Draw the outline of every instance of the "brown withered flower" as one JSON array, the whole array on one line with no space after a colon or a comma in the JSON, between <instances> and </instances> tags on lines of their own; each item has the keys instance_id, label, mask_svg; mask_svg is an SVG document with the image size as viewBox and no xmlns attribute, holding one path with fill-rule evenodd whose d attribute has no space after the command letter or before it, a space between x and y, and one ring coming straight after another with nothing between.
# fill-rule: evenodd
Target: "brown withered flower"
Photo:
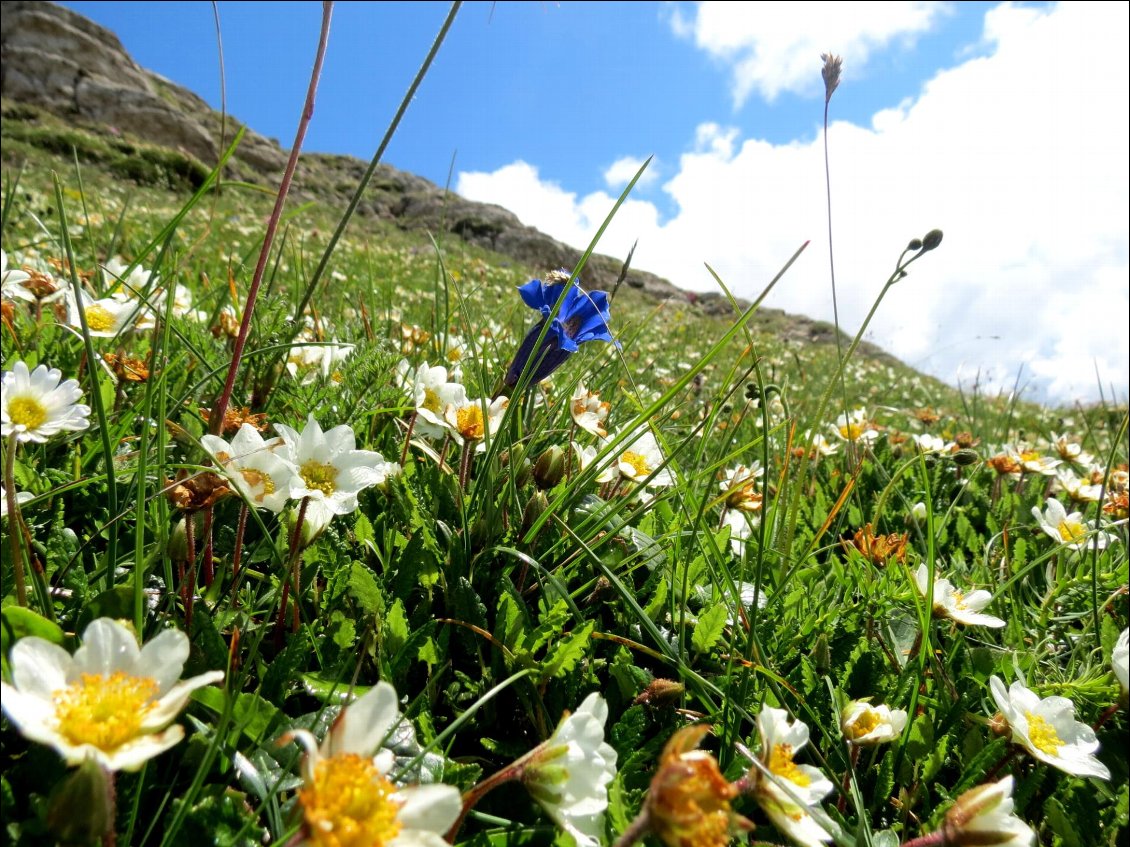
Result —
<instances>
[{"instance_id":1,"label":"brown withered flower","mask_svg":"<svg viewBox=\"0 0 1130 847\"><path fill-rule=\"evenodd\" d=\"M940 420L940 416L932 407L924 407L915 411L914 415L919 421L928 426L935 424Z\"/></svg>"},{"instance_id":2,"label":"brown withered flower","mask_svg":"<svg viewBox=\"0 0 1130 847\"><path fill-rule=\"evenodd\" d=\"M166 497L175 508L187 512L196 512L210 507L224 497L230 495L232 491L225 478L214 472L209 471L192 473L186 470L180 470L175 481L166 483Z\"/></svg>"},{"instance_id":3,"label":"brown withered flower","mask_svg":"<svg viewBox=\"0 0 1130 847\"><path fill-rule=\"evenodd\" d=\"M850 542L842 542L845 549L854 548L865 558L878 567L884 567L892 560L905 563L909 537L908 533L891 533L887 535L875 535L872 524L868 523L863 528L856 531Z\"/></svg>"},{"instance_id":4,"label":"brown withered flower","mask_svg":"<svg viewBox=\"0 0 1130 847\"><path fill-rule=\"evenodd\" d=\"M138 358L129 357L123 354L109 353L103 353L103 359L119 380L129 382L142 382L147 381L150 375L149 370L145 362Z\"/></svg>"},{"instance_id":5,"label":"brown withered flower","mask_svg":"<svg viewBox=\"0 0 1130 847\"><path fill-rule=\"evenodd\" d=\"M976 447L981 443L981 439L977 438L971 432L965 431L957 433L954 437L954 443L958 449L970 449Z\"/></svg>"},{"instance_id":6,"label":"brown withered flower","mask_svg":"<svg viewBox=\"0 0 1130 847\"><path fill-rule=\"evenodd\" d=\"M222 433L237 432L245 422L262 433L267 428L266 413L253 413L249 407L229 407L225 410ZM206 421L210 420L211 409L202 406L199 411L202 418Z\"/></svg>"},{"instance_id":7,"label":"brown withered flower","mask_svg":"<svg viewBox=\"0 0 1130 847\"><path fill-rule=\"evenodd\" d=\"M737 833L751 830L754 826L748 819L732 810L731 802L739 793L737 788L725 779L714 756L709 752L697 749L702 739L710 730L709 725L695 725L678 730L666 744L650 786L646 803L650 831L670 847L725 847Z\"/></svg>"},{"instance_id":8,"label":"brown withered flower","mask_svg":"<svg viewBox=\"0 0 1130 847\"><path fill-rule=\"evenodd\" d=\"M1019 461L1014 457L1007 453L1000 453L989 458L987 462L997 474L1002 476L1009 475L1017 475L1021 473L1023 469Z\"/></svg>"}]
</instances>

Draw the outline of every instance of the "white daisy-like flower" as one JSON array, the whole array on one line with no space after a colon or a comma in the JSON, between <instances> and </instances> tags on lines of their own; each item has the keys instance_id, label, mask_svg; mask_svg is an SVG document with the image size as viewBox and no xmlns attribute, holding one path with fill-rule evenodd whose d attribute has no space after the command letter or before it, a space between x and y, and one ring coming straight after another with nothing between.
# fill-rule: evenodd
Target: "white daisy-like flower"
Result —
<instances>
[{"instance_id":1,"label":"white daisy-like flower","mask_svg":"<svg viewBox=\"0 0 1130 847\"><path fill-rule=\"evenodd\" d=\"M578 847L600 847L603 830L603 816L608 804L607 788L616 773L616 752L604 739L604 728L608 715L608 706L599 694L594 692L585 699L577 710L563 719L549 739L530 753L522 768L522 780L532 796L561 828L575 839Z\"/></svg>"},{"instance_id":2,"label":"white daisy-like flower","mask_svg":"<svg viewBox=\"0 0 1130 847\"><path fill-rule=\"evenodd\" d=\"M868 746L892 741L899 737L906 725L908 716L904 710L893 710L885 705L872 706L867 698L849 702L841 712L840 725L845 738L854 745Z\"/></svg>"},{"instance_id":3,"label":"white daisy-like flower","mask_svg":"<svg viewBox=\"0 0 1130 847\"><path fill-rule=\"evenodd\" d=\"M146 291L151 281L155 281L152 272L140 265L134 266L127 275L125 272L129 266L120 256L113 256L102 266L103 276L112 295L132 300L140 293Z\"/></svg>"},{"instance_id":4,"label":"white daisy-like flower","mask_svg":"<svg viewBox=\"0 0 1130 847\"><path fill-rule=\"evenodd\" d=\"M946 812L942 828L944 845L992 845L996 847L1030 847L1036 842L1036 833L1014 813L1014 801L1012 797L1014 781L1011 775L995 783L989 783L974 788L960 795L952 808Z\"/></svg>"},{"instance_id":5,"label":"white daisy-like flower","mask_svg":"<svg viewBox=\"0 0 1130 847\"><path fill-rule=\"evenodd\" d=\"M767 706L758 714L757 723L761 739L760 761L771 775L755 770L754 797L776 828L799 844L809 847L815 847L833 840L833 836L816 822L808 809L820 803L835 787L817 767L794 763L794 757L809 741L808 725L799 720L790 722L788 712Z\"/></svg>"},{"instance_id":6,"label":"white daisy-like flower","mask_svg":"<svg viewBox=\"0 0 1130 847\"><path fill-rule=\"evenodd\" d=\"M942 578L934 580L933 589L933 614L938 617L944 617L965 625L976 625L996 628L1005 627L1005 620L981 612L993 598L989 591L979 589L967 594L955 588L948 579ZM922 596L926 598L929 582L929 570L924 562L917 569L915 579L918 590Z\"/></svg>"},{"instance_id":7,"label":"white daisy-like flower","mask_svg":"<svg viewBox=\"0 0 1130 847\"><path fill-rule=\"evenodd\" d=\"M80 295L90 337L115 337L127 329L143 308L141 302L133 299L108 297L95 300L83 290ZM76 332L82 332L82 322L76 302L72 292L68 290L66 295L67 309L67 325Z\"/></svg>"},{"instance_id":8,"label":"white daisy-like flower","mask_svg":"<svg viewBox=\"0 0 1130 847\"><path fill-rule=\"evenodd\" d=\"M469 442L475 445L475 452L483 452L486 448L485 437L497 432L510 399L501 395L488 403L478 398L468 398L464 386L458 383L448 383L441 394L441 398L444 402L444 411L443 416L455 441L462 446Z\"/></svg>"},{"instance_id":9,"label":"white daisy-like flower","mask_svg":"<svg viewBox=\"0 0 1130 847\"><path fill-rule=\"evenodd\" d=\"M757 480L764 476L764 471L759 461L754 461L751 466L738 465L725 471L724 477L719 483L719 487L725 496L725 504L728 509L735 509L750 512L760 512L762 508L762 496L757 490Z\"/></svg>"},{"instance_id":10,"label":"white daisy-like flower","mask_svg":"<svg viewBox=\"0 0 1130 847\"><path fill-rule=\"evenodd\" d=\"M31 373L24 362L16 361L11 371L4 372L0 384L0 433L4 437L15 437L18 441L43 443L64 430L77 431L88 429L90 408L77 402L83 396L78 381L71 379L63 381L61 371L40 364Z\"/></svg>"},{"instance_id":11,"label":"white daisy-like flower","mask_svg":"<svg viewBox=\"0 0 1130 847\"><path fill-rule=\"evenodd\" d=\"M455 383L449 383L447 369L443 366L430 367L426 361L417 367L408 390L416 411L416 420L413 431L427 438L442 438L453 431L444 416L445 405L458 401Z\"/></svg>"},{"instance_id":12,"label":"white daisy-like flower","mask_svg":"<svg viewBox=\"0 0 1130 847\"><path fill-rule=\"evenodd\" d=\"M1069 774L1084 777L1110 778L1110 771L1093 754L1100 748L1092 727L1075 720L1075 706L1069 698L1053 696L1042 699L1019 681L1014 681L1007 691L1000 677L992 676L989 681L993 698L1011 733L1013 743L1022 746L1034 757Z\"/></svg>"},{"instance_id":13,"label":"white daisy-like flower","mask_svg":"<svg viewBox=\"0 0 1130 847\"><path fill-rule=\"evenodd\" d=\"M1080 443L1070 440L1069 435L1052 432L1050 440L1052 446L1063 461L1081 465L1090 465L1094 460L1093 456L1085 451Z\"/></svg>"},{"instance_id":14,"label":"white daisy-like flower","mask_svg":"<svg viewBox=\"0 0 1130 847\"><path fill-rule=\"evenodd\" d=\"M592 446L582 446L574 441L571 446L580 466L582 472L586 469L597 459L599 452L597 448ZM615 465L608 464L601 469L596 478L596 483L603 484L611 482L618 478L619 472Z\"/></svg>"},{"instance_id":15,"label":"white daisy-like flower","mask_svg":"<svg viewBox=\"0 0 1130 847\"><path fill-rule=\"evenodd\" d=\"M1050 476L1055 475L1057 467L1061 464L1061 460L1042 455L1040 451L1023 444L1018 444L1011 454L1012 458L1019 464L1022 472Z\"/></svg>"},{"instance_id":16,"label":"white daisy-like flower","mask_svg":"<svg viewBox=\"0 0 1130 847\"><path fill-rule=\"evenodd\" d=\"M798 459L803 457L806 451L811 462L818 463L822 458L834 455L838 452L839 447L836 443L828 441L820 432L807 431L799 440L800 445L794 449L794 453Z\"/></svg>"},{"instance_id":17,"label":"white daisy-like flower","mask_svg":"<svg viewBox=\"0 0 1130 847\"><path fill-rule=\"evenodd\" d=\"M355 449L355 436L351 427L341 424L325 433L311 413L302 434L284 425L276 424L275 428L284 443L275 448L278 454L298 470L289 483L289 499L300 500L309 498L308 509L342 515L353 512L358 506L357 493L366 488L382 484L390 477L401 472L398 463L386 461L380 453Z\"/></svg>"},{"instance_id":18,"label":"white daisy-like flower","mask_svg":"<svg viewBox=\"0 0 1130 847\"><path fill-rule=\"evenodd\" d=\"M354 349L354 345L328 342L315 344L299 345L290 348L286 366L289 375L305 386L319 379L331 379L337 365L349 357Z\"/></svg>"},{"instance_id":19,"label":"white daisy-like flower","mask_svg":"<svg viewBox=\"0 0 1130 847\"><path fill-rule=\"evenodd\" d=\"M1057 487L1068 495L1073 502L1081 503L1098 502L1101 496L1102 488L1101 484L1093 484L1089 478L1080 478L1069 468L1057 468L1056 481Z\"/></svg>"},{"instance_id":20,"label":"white daisy-like flower","mask_svg":"<svg viewBox=\"0 0 1130 847\"><path fill-rule=\"evenodd\" d=\"M1056 498L1048 498L1042 513L1038 507L1032 507L1032 513L1041 528L1046 534L1069 550L1077 552L1086 549L1105 549L1114 538L1110 534L1097 530L1093 521L1084 521L1081 512L1068 513L1062 504Z\"/></svg>"},{"instance_id":21,"label":"white daisy-like flower","mask_svg":"<svg viewBox=\"0 0 1130 847\"><path fill-rule=\"evenodd\" d=\"M590 392L583 382L579 382L570 400L570 415L577 426L586 431L600 438L606 438L608 433L605 426L610 410L610 403L601 401L599 392Z\"/></svg>"},{"instance_id":22,"label":"white daisy-like flower","mask_svg":"<svg viewBox=\"0 0 1130 847\"><path fill-rule=\"evenodd\" d=\"M646 481L647 486L660 487L675 485L675 479L668 467L664 466L665 458L653 433L648 429L644 429L641 433L619 450L616 465L622 477L631 481L642 484Z\"/></svg>"},{"instance_id":23,"label":"white daisy-like flower","mask_svg":"<svg viewBox=\"0 0 1130 847\"><path fill-rule=\"evenodd\" d=\"M949 446L941 437L928 433L920 433L914 435L912 440L919 452L926 454L936 454L948 452Z\"/></svg>"},{"instance_id":24,"label":"white daisy-like flower","mask_svg":"<svg viewBox=\"0 0 1130 847\"><path fill-rule=\"evenodd\" d=\"M840 414L832 427L834 434L842 440L848 442L861 442L868 444L878 438L880 434L878 430L867 415L866 409L861 407L846 414Z\"/></svg>"},{"instance_id":25,"label":"white daisy-like flower","mask_svg":"<svg viewBox=\"0 0 1130 847\"><path fill-rule=\"evenodd\" d=\"M1121 686L1124 698L1130 691L1130 680L1128 680L1128 661L1130 661L1130 629L1123 629L1112 651L1112 667L1115 675Z\"/></svg>"},{"instance_id":26,"label":"white daisy-like flower","mask_svg":"<svg viewBox=\"0 0 1130 847\"><path fill-rule=\"evenodd\" d=\"M374 844L389 847L443 847L443 834L457 821L463 804L457 788L442 783L399 787L388 778L396 760L392 750L381 746L401 722L396 690L386 682L379 682L366 694L343 709L320 746L306 729L289 733L306 751L302 769L305 785L297 792L304 823L300 843L318 847L367 847Z\"/></svg>"},{"instance_id":27,"label":"white daisy-like flower","mask_svg":"<svg viewBox=\"0 0 1130 847\"><path fill-rule=\"evenodd\" d=\"M280 437L267 442L252 424L243 423L230 444L219 436L205 435L201 437L201 444L233 481L241 494L251 505L279 513L290 498L291 484L296 473L296 468L275 452L282 442Z\"/></svg>"},{"instance_id":28,"label":"white daisy-like flower","mask_svg":"<svg viewBox=\"0 0 1130 847\"><path fill-rule=\"evenodd\" d=\"M34 302L35 294L22 284L30 279L30 275L21 269L8 267L8 258L6 252L0 249L0 296L4 299L19 299Z\"/></svg>"},{"instance_id":29,"label":"white daisy-like flower","mask_svg":"<svg viewBox=\"0 0 1130 847\"><path fill-rule=\"evenodd\" d=\"M26 738L54 747L71 766L91 757L107 770L137 770L149 759L176 745L185 735L180 725L170 725L189 700L192 690L223 680L223 671L212 671L178 682L190 649L187 636L177 630L165 630L140 648L132 631L110 618L94 620L83 633L83 645L72 655L58 646L38 637L22 637L11 650L9 661L13 683L1 682L3 711Z\"/></svg>"}]
</instances>

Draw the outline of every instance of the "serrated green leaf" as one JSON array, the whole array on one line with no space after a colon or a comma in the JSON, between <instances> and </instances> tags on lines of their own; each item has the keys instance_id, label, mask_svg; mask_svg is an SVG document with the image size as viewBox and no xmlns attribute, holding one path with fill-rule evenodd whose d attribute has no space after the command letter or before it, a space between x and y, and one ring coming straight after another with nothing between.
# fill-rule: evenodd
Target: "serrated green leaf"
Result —
<instances>
[{"instance_id":1,"label":"serrated green leaf","mask_svg":"<svg viewBox=\"0 0 1130 847\"><path fill-rule=\"evenodd\" d=\"M384 610L384 600L374 575L366 566L359 562L353 562L350 567L348 586L348 593L356 601L358 605L367 615L379 618Z\"/></svg>"},{"instance_id":2,"label":"serrated green leaf","mask_svg":"<svg viewBox=\"0 0 1130 847\"><path fill-rule=\"evenodd\" d=\"M549 651L542 665L540 676L542 682L550 678L561 677L573 669L584 656L590 642L591 634L595 627L595 621L590 620L581 627L575 630L566 638L556 643Z\"/></svg>"},{"instance_id":3,"label":"serrated green leaf","mask_svg":"<svg viewBox=\"0 0 1130 847\"><path fill-rule=\"evenodd\" d=\"M700 614L692 635L692 647L696 653L707 653L721 637L724 631L728 617L728 608L724 603L720 603L705 610Z\"/></svg>"}]
</instances>

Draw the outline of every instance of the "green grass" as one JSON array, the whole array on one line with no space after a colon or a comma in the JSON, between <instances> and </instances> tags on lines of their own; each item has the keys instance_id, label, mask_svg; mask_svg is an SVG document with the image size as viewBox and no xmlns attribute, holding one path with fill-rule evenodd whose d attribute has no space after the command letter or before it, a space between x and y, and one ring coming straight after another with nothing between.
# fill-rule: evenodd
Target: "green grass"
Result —
<instances>
[{"instance_id":1,"label":"green grass","mask_svg":"<svg viewBox=\"0 0 1130 847\"><path fill-rule=\"evenodd\" d=\"M818 767L839 790L821 804L843 844L892 844L935 831L960 792L1009 772L1016 777L1016 810L1046 844L1123 844L1127 837L1126 709L1107 717L1097 733L1110 781L1075 779L993 740L988 678L1023 679L1039 694L1071 697L1081 720L1095 724L1120 697L1109 657L1128 618L1125 514L1106 549L1074 555L1041 532L1030 512L1049 496L1049 476L1001 477L985 460L1022 441L1048 456L1052 433L1069 433L1107 470L1127 462L1125 408L1044 409L1004 397L963 394L878 354L838 361L835 344L790 340L786 315L710 317L685 302L654 302L625 285L612 302L612 329L623 346L587 344L544 384L515 397L485 452L463 459L456 444L408 433L414 407L396 377L397 361L457 364L448 351L457 338L467 395L490 397L532 319L514 288L550 269L517 267L498 255L366 217L351 221L311 302L319 339L357 345L327 376L295 379L283 367L296 330L289 320L337 222L338 207L292 202L271 256L234 402L298 430L313 413L324 428L350 424L361 447L405 464L399 477L362 492L358 510L336 518L296 559L299 589L278 626L293 553L287 520L252 510L232 577L242 502L233 496L195 514L196 584L189 584L183 513L164 494L173 479L205 470L201 408L214 404L231 356L230 337L213 329L223 309L241 310L273 197L238 183L205 195L171 227L205 174L190 160L63 126L4 105L3 245L13 263L48 270L61 281L69 242L81 284L102 295L96 266L119 254L189 289L200 315L172 316L160 329L86 340L62 326L54 308L17 305L4 332L3 365L44 363L81 382L94 422L89 430L19 447L13 470L28 534L16 546L29 565L30 611L16 607L10 518L3 523L4 657L19 636L42 635L72 650L88 622L104 615L132 622L146 641L168 626L186 631L192 646L184 676L222 668L226 682L196 692L181 719L189 738L136 773L118 773L112 824L120 844L285 843L301 824L299 749L279 737L308 726L321 738L352 685L360 693L381 680L394 684L416 734L399 753L429 777L467 790L533 748L593 690L609 703L606 737L619 754L605 824L612 841L640 811L664 744L676 729L698 719L714 727L704 743L731 781L750 769L735 745L759 750L756 716L778 706L808 725L812 739L797 761ZM57 753L22 736L5 718L2 737L4 827L11 843L39 844L61 833L60 807L77 842L100 832ZM567 840L516 783L485 795L458 834L458 843L548 843ZM580 380L608 402L612 443L593 466L548 481L533 465L550 449L599 444L571 422L568 400ZM912 576L923 562L964 590L987 589L1004 628L966 627L931 617ZM675 482L640 499L628 481L596 482L643 426L654 432ZM842 702L864 696L911 714L895 742L850 753L838 725ZM759 461L760 519L737 555L723 521L722 472ZM882 433L866 450L835 440L830 424L844 411L837 374L842 369L848 409L864 406ZM907 533L905 560L874 563L847 541L869 523L877 534ZM125 354L149 364L148 382L116 382L87 352ZM920 433L971 440L968 452L919 456L910 439ZM757 841L785 843L751 795L733 804L756 824ZM810 463L800 448L805 431L822 432L839 452ZM914 285L930 285L930 255L908 269ZM211 529L214 578L204 580L205 514ZM920 233L891 233L892 256ZM740 597L747 584L765 601L762 608ZM665 679L667 696L640 697Z\"/></svg>"}]
</instances>

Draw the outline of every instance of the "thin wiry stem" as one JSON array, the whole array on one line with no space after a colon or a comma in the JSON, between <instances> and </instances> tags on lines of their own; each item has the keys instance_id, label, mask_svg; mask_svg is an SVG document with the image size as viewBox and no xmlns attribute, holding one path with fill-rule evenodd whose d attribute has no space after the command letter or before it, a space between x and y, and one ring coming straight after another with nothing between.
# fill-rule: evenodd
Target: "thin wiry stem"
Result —
<instances>
[{"instance_id":1,"label":"thin wiry stem","mask_svg":"<svg viewBox=\"0 0 1130 847\"><path fill-rule=\"evenodd\" d=\"M314 112L315 98L327 46L333 3L326 0L323 4L322 22L317 52L304 106L273 210L268 222L263 243L255 269L243 312L239 333L235 341L231 361L222 394L211 410L209 426L211 432L218 435L221 431L225 413L228 407L250 329L251 320L259 289L306 133Z\"/></svg>"}]
</instances>

